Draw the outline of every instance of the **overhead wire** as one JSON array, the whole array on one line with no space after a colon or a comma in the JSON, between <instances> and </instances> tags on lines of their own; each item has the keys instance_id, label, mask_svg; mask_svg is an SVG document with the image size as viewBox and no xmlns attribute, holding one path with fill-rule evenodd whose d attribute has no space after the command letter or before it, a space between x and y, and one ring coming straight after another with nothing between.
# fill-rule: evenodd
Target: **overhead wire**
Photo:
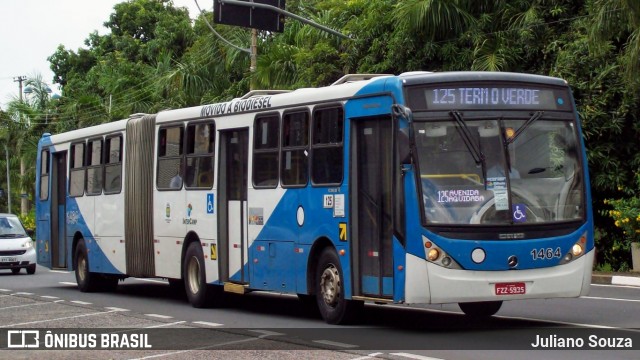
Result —
<instances>
[{"instance_id":1,"label":"overhead wire","mask_svg":"<svg viewBox=\"0 0 640 360\"><path fill-rule=\"evenodd\" d=\"M147 84L154 86L158 85L164 80L161 78L148 78L129 89L126 94L128 99L132 101L122 105L118 104L112 107L112 112L122 111L129 107L132 102L139 102L150 99L154 96L147 91ZM517 28L483 33L482 35L488 36L534 28L540 26L546 26L554 24L572 21L593 16L591 13L586 15L580 15L569 18L556 20L534 24ZM93 106L87 107L83 113L89 121L90 120L102 115L107 114L106 109L107 104L101 106ZM231 43L220 35L206 19L206 14L200 7L197 0L194 1L203 19L212 32L228 45L233 47L241 51L251 51L237 46ZM69 118L68 120L60 119L57 113L37 113L32 115L43 117L50 116L58 116L56 123L68 123L76 121L78 119ZM458 38L453 38L430 42L433 44L441 44L461 40ZM31 122L31 124L40 125L51 124L51 122L42 123L40 122ZM612 9L607 12L619 12L623 9Z\"/></svg>"}]
</instances>

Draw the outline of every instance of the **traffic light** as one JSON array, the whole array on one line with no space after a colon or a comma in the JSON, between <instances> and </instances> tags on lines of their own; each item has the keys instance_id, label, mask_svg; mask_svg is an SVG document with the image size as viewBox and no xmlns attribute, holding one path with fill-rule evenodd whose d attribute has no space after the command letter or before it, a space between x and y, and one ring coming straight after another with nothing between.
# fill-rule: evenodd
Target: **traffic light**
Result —
<instances>
[{"instance_id":1,"label":"traffic light","mask_svg":"<svg viewBox=\"0 0 640 360\"><path fill-rule=\"evenodd\" d=\"M254 5L269 5L284 10L285 6L285 0L214 0L214 23L228 25L239 26L274 32L283 32L285 16L275 10Z\"/></svg>"}]
</instances>

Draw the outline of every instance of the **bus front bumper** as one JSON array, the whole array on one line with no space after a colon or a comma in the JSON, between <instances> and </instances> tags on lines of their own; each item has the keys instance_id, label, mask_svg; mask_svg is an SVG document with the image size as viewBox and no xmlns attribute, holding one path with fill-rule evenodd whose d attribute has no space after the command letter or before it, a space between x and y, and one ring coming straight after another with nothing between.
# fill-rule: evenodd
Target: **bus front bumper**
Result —
<instances>
[{"instance_id":1,"label":"bus front bumper","mask_svg":"<svg viewBox=\"0 0 640 360\"><path fill-rule=\"evenodd\" d=\"M405 303L450 303L548 298L563 298L584 296L588 294L590 287L594 250L567 264L546 268L537 269L502 271L472 271L448 269L428 262L412 255L407 255L407 276L405 286ZM517 290L515 294L497 295L497 288L507 289L511 286L521 287L524 283L524 294Z\"/></svg>"}]
</instances>

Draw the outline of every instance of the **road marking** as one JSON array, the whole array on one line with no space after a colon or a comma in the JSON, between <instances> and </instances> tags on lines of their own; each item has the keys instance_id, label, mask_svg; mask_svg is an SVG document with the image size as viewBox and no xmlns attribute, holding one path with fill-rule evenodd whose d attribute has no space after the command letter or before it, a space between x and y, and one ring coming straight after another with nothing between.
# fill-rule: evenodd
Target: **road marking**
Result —
<instances>
[{"instance_id":1,"label":"road marking","mask_svg":"<svg viewBox=\"0 0 640 360\"><path fill-rule=\"evenodd\" d=\"M194 324L196 324L213 327L223 326L224 324L215 323L202 321L195 321Z\"/></svg>"},{"instance_id":2,"label":"road marking","mask_svg":"<svg viewBox=\"0 0 640 360\"><path fill-rule=\"evenodd\" d=\"M0 291L5 292L10 292L13 290L5 289L0 289Z\"/></svg>"},{"instance_id":3,"label":"road marking","mask_svg":"<svg viewBox=\"0 0 640 360\"><path fill-rule=\"evenodd\" d=\"M211 345L193 349L166 353L153 355L148 356L134 359L129 360L142 360L170 356L199 350L203 350L230 345L234 345L236 344L249 342L256 341L270 335L262 335L257 338L251 338L239 340L230 341L218 344ZM252 330L257 332L261 332L263 330ZM270 331L264 331L270 333Z\"/></svg>"},{"instance_id":4,"label":"road marking","mask_svg":"<svg viewBox=\"0 0 640 360\"><path fill-rule=\"evenodd\" d=\"M131 311L128 309L113 307L105 307L105 309L121 312Z\"/></svg>"},{"instance_id":5,"label":"road marking","mask_svg":"<svg viewBox=\"0 0 640 360\"><path fill-rule=\"evenodd\" d=\"M59 282L59 284L66 285L77 286L77 283L71 282Z\"/></svg>"},{"instance_id":6,"label":"road marking","mask_svg":"<svg viewBox=\"0 0 640 360\"><path fill-rule=\"evenodd\" d=\"M634 332L640 332L639 330L632 329L612 326L608 326L591 324L577 323L558 321L546 319L524 317L495 315L494 317L497 318L519 320L530 321L555 324L572 326L576 327L580 327L600 329L611 329ZM390 304L384 306L415 310L429 312L433 312L463 315L463 313L454 311L410 307L399 305Z\"/></svg>"},{"instance_id":7,"label":"road marking","mask_svg":"<svg viewBox=\"0 0 640 360\"><path fill-rule=\"evenodd\" d=\"M4 307L0 308L0 310L3 310L15 308L20 308L24 307L37 306L49 304L53 304L55 302L43 302L39 303L25 304L12 306Z\"/></svg>"},{"instance_id":8,"label":"road marking","mask_svg":"<svg viewBox=\"0 0 640 360\"><path fill-rule=\"evenodd\" d=\"M49 272L56 273L67 274L71 273L70 271L54 270L49 270Z\"/></svg>"},{"instance_id":9,"label":"road marking","mask_svg":"<svg viewBox=\"0 0 640 360\"><path fill-rule=\"evenodd\" d=\"M18 292L11 294L12 295L34 295L33 293L25 292Z\"/></svg>"},{"instance_id":10,"label":"road marking","mask_svg":"<svg viewBox=\"0 0 640 360\"><path fill-rule=\"evenodd\" d=\"M592 287L611 287L622 288L635 289L639 289L638 286L620 285L602 284L591 284Z\"/></svg>"},{"instance_id":11,"label":"road marking","mask_svg":"<svg viewBox=\"0 0 640 360\"><path fill-rule=\"evenodd\" d=\"M59 297L51 296L41 296L41 298L50 299L59 299Z\"/></svg>"},{"instance_id":12,"label":"road marking","mask_svg":"<svg viewBox=\"0 0 640 360\"><path fill-rule=\"evenodd\" d=\"M326 345L338 347L347 348L355 348L359 346L357 345L349 344L331 341L329 340L313 340L313 342Z\"/></svg>"},{"instance_id":13,"label":"road marking","mask_svg":"<svg viewBox=\"0 0 640 360\"><path fill-rule=\"evenodd\" d=\"M249 330L249 331L258 333L263 334L259 337L261 338L269 336L279 336L284 335L286 334L271 331L265 330Z\"/></svg>"},{"instance_id":14,"label":"road marking","mask_svg":"<svg viewBox=\"0 0 640 360\"><path fill-rule=\"evenodd\" d=\"M413 359L420 360L441 360L443 359L424 356L408 353L390 353L390 355L399 356Z\"/></svg>"},{"instance_id":15,"label":"road marking","mask_svg":"<svg viewBox=\"0 0 640 360\"><path fill-rule=\"evenodd\" d=\"M582 296L581 299L587 299L606 300L616 301L629 302L640 302L640 300L636 299L628 299L614 298L596 297L586 296Z\"/></svg>"},{"instance_id":16,"label":"road marking","mask_svg":"<svg viewBox=\"0 0 640 360\"><path fill-rule=\"evenodd\" d=\"M172 316L157 314L144 314L147 316L152 317L165 319L169 319L173 318Z\"/></svg>"},{"instance_id":17,"label":"road marking","mask_svg":"<svg viewBox=\"0 0 640 360\"><path fill-rule=\"evenodd\" d=\"M112 313L115 311L107 311L105 312L99 312L87 314L65 317L57 318L42 320L28 322L3 325L5 327L11 327L29 325L33 324L49 322L54 321L65 320L78 318L91 316L102 315Z\"/></svg>"},{"instance_id":18,"label":"road marking","mask_svg":"<svg viewBox=\"0 0 640 360\"><path fill-rule=\"evenodd\" d=\"M138 358L134 358L129 360L142 360L156 358L162 357L175 355L190 352L194 350L184 350L182 351L173 352L167 353L154 355Z\"/></svg>"},{"instance_id":19,"label":"road marking","mask_svg":"<svg viewBox=\"0 0 640 360\"><path fill-rule=\"evenodd\" d=\"M349 360L366 360L377 357L379 355L383 355L383 353L377 352L378 353L373 353L366 356L355 358Z\"/></svg>"},{"instance_id":20,"label":"road marking","mask_svg":"<svg viewBox=\"0 0 640 360\"><path fill-rule=\"evenodd\" d=\"M81 305L90 305L93 303L81 301L75 300L69 302Z\"/></svg>"},{"instance_id":21,"label":"road marking","mask_svg":"<svg viewBox=\"0 0 640 360\"><path fill-rule=\"evenodd\" d=\"M178 322L162 324L158 325L149 326L143 327L146 328L154 328L167 327L169 326L181 324L187 322L185 321L176 321Z\"/></svg>"}]
</instances>

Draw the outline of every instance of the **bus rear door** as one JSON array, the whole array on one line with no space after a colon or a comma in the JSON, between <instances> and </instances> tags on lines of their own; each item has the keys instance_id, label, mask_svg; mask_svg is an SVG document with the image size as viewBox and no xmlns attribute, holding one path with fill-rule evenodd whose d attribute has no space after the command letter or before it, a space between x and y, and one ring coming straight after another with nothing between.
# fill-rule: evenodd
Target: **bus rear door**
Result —
<instances>
[{"instance_id":1,"label":"bus rear door","mask_svg":"<svg viewBox=\"0 0 640 360\"><path fill-rule=\"evenodd\" d=\"M248 143L249 133L248 129L220 130L219 173L218 191L219 203L218 217L220 266L220 280L243 284L249 283L248 254L248 211L247 198L248 176Z\"/></svg>"}]
</instances>

